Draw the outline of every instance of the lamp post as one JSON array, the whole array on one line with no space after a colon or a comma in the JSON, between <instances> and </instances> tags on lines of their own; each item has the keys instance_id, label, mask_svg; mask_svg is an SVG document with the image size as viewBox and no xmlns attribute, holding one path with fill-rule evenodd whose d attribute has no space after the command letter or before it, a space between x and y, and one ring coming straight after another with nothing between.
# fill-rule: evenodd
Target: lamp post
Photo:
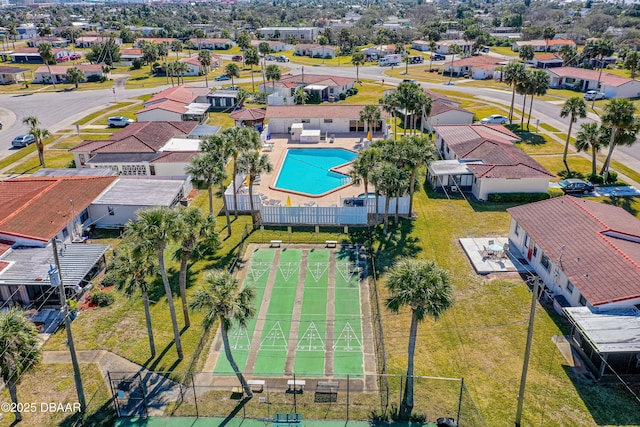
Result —
<instances>
[{"instance_id":1,"label":"lamp post","mask_svg":"<svg viewBox=\"0 0 640 427\"><path fill-rule=\"evenodd\" d=\"M55 265L49 272L50 282L52 286L58 286L59 288L61 309L64 317L65 326L67 337L67 343L70 351L74 374L74 380L79 401L81 414L84 414L86 410L86 404L85 397L81 375L72 335L71 324L71 320L69 316L64 286L62 277L57 242L55 235L52 240L52 244L54 256Z\"/></svg>"}]
</instances>

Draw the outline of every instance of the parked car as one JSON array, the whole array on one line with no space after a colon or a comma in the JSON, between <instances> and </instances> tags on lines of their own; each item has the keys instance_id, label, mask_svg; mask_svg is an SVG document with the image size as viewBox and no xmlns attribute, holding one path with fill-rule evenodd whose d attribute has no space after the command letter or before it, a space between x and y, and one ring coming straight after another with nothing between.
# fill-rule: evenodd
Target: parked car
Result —
<instances>
[{"instance_id":1,"label":"parked car","mask_svg":"<svg viewBox=\"0 0 640 427\"><path fill-rule=\"evenodd\" d=\"M419 86L420 86L420 84L417 80L413 79L403 79L402 83L413 83Z\"/></svg>"},{"instance_id":2,"label":"parked car","mask_svg":"<svg viewBox=\"0 0 640 427\"><path fill-rule=\"evenodd\" d=\"M64 62L69 61L70 58L66 56L62 56L64 57L57 57L56 60L58 62Z\"/></svg>"},{"instance_id":3,"label":"parked car","mask_svg":"<svg viewBox=\"0 0 640 427\"><path fill-rule=\"evenodd\" d=\"M480 50L480 52L485 53L489 53L490 49L489 47L485 46L483 46Z\"/></svg>"},{"instance_id":4,"label":"parked car","mask_svg":"<svg viewBox=\"0 0 640 427\"><path fill-rule=\"evenodd\" d=\"M80 54L72 54L70 57L71 60L74 60L81 59L82 55Z\"/></svg>"},{"instance_id":5,"label":"parked car","mask_svg":"<svg viewBox=\"0 0 640 427\"><path fill-rule=\"evenodd\" d=\"M481 121L482 124L505 124L508 122L508 118L504 116L495 114L484 118Z\"/></svg>"},{"instance_id":6,"label":"parked car","mask_svg":"<svg viewBox=\"0 0 640 427\"><path fill-rule=\"evenodd\" d=\"M440 54L436 53L432 54L432 59L435 61L439 61L444 60L446 59L445 55Z\"/></svg>"},{"instance_id":7,"label":"parked car","mask_svg":"<svg viewBox=\"0 0 640 427\"><path fill-rule=\"evenodd\" d=\"M589 101L606 99L606 95L602 92L594 90L590 90L585 93L584 98L585 100Z\"/></svg>"},{"instance_id":8,"label":"parked car","mask_svg":"<svg viewBox=\"0 0 640 427\"><path fill-rule=\"evenodd\" d=\"M594 191L594 186L592 183L583 181L583 180L572 178L570 179L566 179L559 182L559 185L565 194L576 193L581 193L585 194Z\"/></svg>"},{"instance_id":9,"label":"parked car","mask_svg":"<svg viewBox=\"0 0 640 427\"><path fill-rule=\"evenodd\" d=\"M115 116L113 117L109 117L108 120L108 126L111 127L125 127L134 122L134 120L121 116Z\"/></svg>"},{"instance_id":10,"label":"parked car","mask_svg":"<svg viewBox=\"0 0 640 427\"><path fill-rule=\"evenodd\" d=\"M268 60L272 61L275 60L276 60L276 56L274 55L267 55L265 59Z\"/></svg>"},{"instance_id":11,"label":"parked car","mask_svg":"<svg viewBox=\"0 0 640 427\"><path fill-rule=\"evenodd\" d=\"M26 135L19 135L14 138L12 142L12 146L17 148L21 148L35 142L35 140L34 136L28 134Z\"/></svg>"},{"instance_id":12,"label":"parked car","mask_svg":"<svg viewBox=\"0 0 640 427\"><path fill-rule=\"evenodd\" d=\"M241 55L235 55L232 57L232 61L241 62L243 61L243 56Z\"/></svg>"},{"instance_id":13,"label":"parked car","mask_svg":"<svg viewBox=\"0 0 640 427\"><path fill-rule=\"evenodd\" d=\"M281 56L276 57L276 61L281 62L289 62L289 58L283 55L279 55Z\"/></svg>"},{"instance_id":14,"label":"parked car","mask_svg":"<svg viewBox=\"0 0 640 427\"><path fill-rule=\"evenodd\" d=\"M228 75L224 74L222 75L216 76L214 80L217 81L223 81L230 80L230 77Z\"/></svg>"}]
</instances>

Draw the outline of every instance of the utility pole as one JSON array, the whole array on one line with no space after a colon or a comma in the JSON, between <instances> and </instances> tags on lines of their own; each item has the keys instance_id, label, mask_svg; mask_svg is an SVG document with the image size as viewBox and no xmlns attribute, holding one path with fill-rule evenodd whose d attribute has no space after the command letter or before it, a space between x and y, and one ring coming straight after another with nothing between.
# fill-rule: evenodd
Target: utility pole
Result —
<instances>
[{"instance_id":1,"label":"utility pole","mask_svg":"<svg viewBox=\"0 0 640 427\"><path fill-rule=\"evenodd\" d=\"M532 276L531 280L533 281L533 293L532 297L528 330L523 366L521 377L520 387L518 395L517 414L516 412L515 427L521 427L521 422L522 414L526 382L529 361L533 336L534 328L535 312L539 289L540 281L539 277Z\"/></svg>"},{"instance_id":2,"label":"utility pole","mask_svg":"<svg viewBox=\"0 0 640 427\"><path fill-rule=\"evenodd\" d=\"M71 327L71 320L69 316L64 285L62 277L56 235L52 240L52 244L54 255L55 265L55 269L50 270L50 278L52 286L58 286L59 288L61 309L64 317L65 326L67 337L67 343L70 351L74 374L74 380L80 406L80 413L84 415L86 408L86 404L85 397L81 375L74 344Z\"/></svg>"}]
</instances>

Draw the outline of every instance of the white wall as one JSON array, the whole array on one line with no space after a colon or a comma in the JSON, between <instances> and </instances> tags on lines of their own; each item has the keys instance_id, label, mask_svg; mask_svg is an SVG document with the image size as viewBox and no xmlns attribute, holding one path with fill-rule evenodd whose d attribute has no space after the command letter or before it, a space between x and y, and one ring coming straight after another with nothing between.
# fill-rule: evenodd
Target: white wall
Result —
<instances>
[{"instance_id":1,"label":"white wall","mask_svg":"<svg viewBox=\"0 0 640 427\"><path fill-rule=\"evenodd\" d=\"M474 196L480 200L487 200L488 194L493 193L510 193L523 192L525 193L548 192L549 177L543 178L529 178L515 179L493 178L483 178L477 179L473 189Z\"/></svg>"},{"instance_id":2,"label":"white wall","mask_svg":"<svg viewBox=\"0 0 640 427\"><path fill-rule=\"evenodd\" d=\"M617 98L632 98L640 96L640 81L636 81L634 80L617 87L603 86L603 91L608 98L616 97Z\"/></svg>"},{"instance_id":3,"label":"white wall","mask_svg":"<svg viewBox=\"0 0 640 427\"><path fill-rule=\"evenodd\" d=\"M456 110L449 110L435 116L428 118L425 123L425 129L432 131L434 125L464 124L473 124L473 113Z\"/></svg>"},{"instance_id":4,"label":"white wall","mask_svg":"<svg viewBox=\"0 0 640 427\"><path fill-rule=\"evenodd\" d=\"M156 176L179 176L188 175L186 169L189 164L187 161L182 163L154 163L155 168Z\"/></svg>"},{"instance_id":5,"label":"white wall","mask_svg":"<svg viewBox=\"0 0 640 427\"><path fill-rule=\"evenodd\" d=\"M309 123L304 123L304 129L318 129L329 134L334 133L349 133L349 118L336 118L330 119L333 123L325 123L325 119L319 119L315 118L313 119L309 119ZM273 118L269 120L269 130L270 134L288 133L288 128L294 123L302 123L302 118Z\"/></svg>"},{"instance_id":6,"label":"white wall","mask_svg":"<svg viewBox=\"0 0 640 427\"><path fill-rule=\"evenodd\" d=\"M136 114L137 118L139 122L162 121L182 121L182 114L159 109L152 110Z\"/></svg>"},{"instance_id":7,"label":"white wall","mask_svg":"<svg viewBox=\"0 0 640 427\"><path fill-rule=\"evenodd\" d=\"M134 219L136 211L146 207L142 206L122 206L112 205L114 215L109 215L109 205L97 205L91 204L89 210L91 219L94 221L97 228L116 228L123 227L129 219Z\"/></svg>"}]
</instances>

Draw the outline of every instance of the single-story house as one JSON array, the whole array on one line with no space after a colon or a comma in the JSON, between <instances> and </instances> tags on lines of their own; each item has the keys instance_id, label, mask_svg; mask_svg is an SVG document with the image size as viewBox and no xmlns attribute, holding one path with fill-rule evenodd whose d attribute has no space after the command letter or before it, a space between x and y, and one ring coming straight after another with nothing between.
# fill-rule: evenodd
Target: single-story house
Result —
<instances>
[{"instance_id":1,"label":"single-story house","mask_svg":"<svg viewBox=\"0 0 640 427\"><path fill-rule=\"evenodd\" d=\"M152 176L164 177L187 176L187 168L191 163L192 159L200 153L200 140L189 139L185 138L175 138L171 140L171 145L185 150L173 151L161 151L153 153L99 153L90 158L86 163L86 167L93 169L108 169L122 176L145 177L154 177Z\"/></svg>"},{"instance_id":2,"label":"single-story house","mask_svg":"<svg viewBox=\"0 0 640 427\"><path fill-rule=\"evenodd\" d=\"M446 55L450 54L449 48L453 45L458 45L460 49L461 53L470 53L473 48L473 41L467 41L463 39L454 39L452 40L443 40L437 42L436 53Z\"/></svg>"},{"instance_id":3,"label":"single-story house","mask_svg":"<svg viewBox=\"0 0 640 427\"><path fill-rule=\"evenodd\" d=\"M552 40L537 40L521 41L521 40L513 42L512 46L512 50L518 52L522 46L527 45L533 46L535 52L556 52L560 50L562 46L567 45L571 46L575 48L577 44L571 40L554 39Z\"/></svg>"},{"instance_id":4,"label":"single-story house","mask_svg":"<svg viewBox=\"0 0 640 427\"><path fill-rule=\"evenodd\" d=\"M95 45L107 43L112 38L118 46L122 46L122 39L118 37L91 36L83 36L77 38L75 42L76 43L76 47L81 48L90 48Z\"/></svg>"},{"instance_id":5,"label":"single-story house","mask_svg":"<svg viewBox=\"0 0 640 427\"><path fill-rule=\"evenodd\" d=\"M494 27L489 34L490 37L494 37L500 39L522 39L522 33L520 32L518 27Z\"/></svg>"},{"instance_id":6,"label":"single-story house","mask_svg":"<svg viewBox=\"0 0 640 427\"><path fill-rule=\"evenodd\" d=\"M430 43L429 41L419 40L414 40L413 42L412 40L411 48L422 52L430 51Z\"/></svg>"},{"instance_id":7,"label":"single-story house","mask_svg":"<svg viewBox=\"0 0 640 427\"><path fill-rule=\"evenodd\" d=\"M264 39L281 40L287 41L290 35L301 41L309 41L311 42L316 41L320 30L318 27L264 27L257 30Z\"/></svg>"},{"instance_id":8,"label":"single-story house","mask_svg":"<svg viewBox=\"0 0 640 427\"><path fill-rule=\"evenodd\" d=\"M8 55L13 63L43 63L43 60L39 53L38 48L17 48L10 53ZM69 58L73 54L72 51L66 48L53 48L52 51L55 60L58 61L64 60L64 58Z\"/></svg>"},{"instance_id":9,"label":"single-story house","mask_svg":"<svg viewBox=\"0 0 640 427\"><path fill-rule=\"evenodd\" d=\"M432 106L430 114L428 115L423 127L424 130L433 131L437 125L441 125L458 124L462 125L467 124L472 124L474 119L474 113L460 107L458 103L445 96L427 89L424 89L425 93L432 99Z\"/></svg>"},{"instance_id":10,"label":"single-story house","mask_svg":"<svg viewBox=\"0 0 640 427\"><path fill-rule=\"evenodd\" d=\"M506 63L503 59L487 56L470 56L468 57L446 62L444 66L444 72L458 77L467 75L476 80L482 80L494 78L494 73L498 67L500 67Z\"/></svg>"},{"instance_id":11,"label":"single-story house","mask_svg":"<svg viewBox=\"0 0 640 427\"><path fill-rule=\"evenodd\" d=\"M428 170L428 179L434 189L445 189L449 191L468 191L479 200L487 200L490 193L515 193L519 192L538 193L547 193L550 178L554 176L537 162L513 144L521 139L502 125L484 125L479 123L467 125L434 125L436 136L436 146L443 160L430 163Z\"/></svg>"},{"instance_id":12,"label":"single-story house","mask_svg":"<svg viewBox=\"0 0 640 427\"><path fill-rule=\"evenodd\" d=\"M552 53L542 53L540 54L536 54L533 59L529 62L533 67L541 69L562 67L564 65L564 61L559 55Z\"/></svg>"},{"instance_id":13,"label":"single-story house","mask_svg":"<svg viewBox=\"0 0 640 427\"><path fill-rule=\"evenodd\" d=\"M580 91L599 90L604 93L607 98L631 98L640 96L640 81L611 74L597 70L593 70L571 67L559 67L546 70L550 77L550 87L555 88L569 88Z\"/></svg>"},{"instance_id":14,"label":"single-story house","mask_svg":"<svg viewBox=\"0 0 640 427\"><path fill-rule=\"evenodd\" d=\"M239 106L239 90L222 89L220 90L214 90L210 92L207 96L211 111L229 111L233 110Z\"/></svg>"},{"instance_id":15,"label":"single-story house","mask_svg":"<svg viewBox=\"0 0 640 427\"><path fill-rule=\"evenodd\" d=\"M120 48L120 55L121 59L118 65L125 66L132 66L134 61L137 60L142 62L144 58L144 55L141 48Z\"/></svg>"},{"instance_id":16,"label":"single-story house","mask_svg":"<svg viewBox=\"0 0 640 427\"><path fill-rule=\"evenodd\" d=\"M333 58L336 56L337 48L336 46L331 46L327 45L323 46L318 44L297 44L295 47L294 55L301 56L316 57Z\"/></svg>"},{"instance_id":17,"label":"single-story house","mask_svg":"<svg viewBox=\"0 0 640 427\"><path fill-rule=\"evenodd\" d=\"M249 127L254 128L260 130L263 128L266 111L262 109L250 108L237 110L231 113L229 117L233 119L235 127Z\"/></svg>"},{"instance_id":18,"label":"single-story house","mask_svg":"<svg viewBox=\"0 0 640 427\"><path fill-rule=\"evenodd\" d=\"M137 118L139 122L164 122L187 121L195 121L201 123L208 117L208 111L210 107L207 96L209 93L209 88L203 87L197 87L186 85L177 86L169 88L158 93L144 103L144 108L136 113Z\"/></svg>"},{"instance_id":19,"label":"single-story house","mask_svg":"<svg viewBox=\"0 0 640 427\"><path fill-rule=\"evenodd\" d=\"M143 42L146 42L158 44L165 42L169 44L178 39L172 38L148 38L144 37L146 38L140 38L136 39L133 45L133 47L140 47Z\"/></svg>"},{"instance_id":20,"label":"single-story house","mask_svg":"<svg viewBox=\"0 0 640 427\"><path fill-rule=\"evenodd\" d=\"M62 48L67 47L69 43L67 39L60 37L50 36L48 37L34 37L27 41L27 46L30 47L36 47L36 48L42 44L48 44L55 48Z\"/></svg>"},{"instance_id":21,"label":"single-story house","mask_svg":"<svg viewBox=\"0 0 640 427\"><path fill-rule=\"evenodd\" d=\"M0 84L12 84L26 81L28 80L27 75L32 74L30 69L16 67L6 66L0 66Z\"/></svg>"},{"instance_id":22,"label":"single-story house","mask_svg":"<svg viewBox=\"0 0 640 427\"><path fill-rule=\"evenodd\" d=\"M232 40L227 38L204 38L200 39L196 38L191 38L190 41L193 45L195 49L221 50L226 50L230 49L237 44Z\"/></svg>"},{"instance_id":23,"label":"single-story house","mask_svg":"<svg viewBox=\"0 0 640 427\"><path fill-rule=\"evenodd\" d=\"M203 68L200 62L198 55L193 55L186 58L182 58L178 61L186 63L189 70L183 75L188 76L198 76L204 74ZM217 68L221 65L221 57L218 55L211 55L211 65L209 66L209 70Z\"/></svg>"},{"instance_id":24,"label":"single-story house","mask_svg":"<svg viewBox=\"0 0 640 427\"><path fill-rule=\"evenodd\" d=\"M251 40L251 46L258 48L261 43L268 43L271 52L280 52L294 49L293 46L282 41L276 40L271 40L267 41L263 40Z\"/></svg>"},{"instance_id":25,"label":"single-story house","mask_svg":"<svg viewBox=\"0 0 640 427\"><path fill-rule=\"evenodd\" d=\"M47 84L52 83L66 83L66 78L67 70L71 68L77 68L84 72L85 78L85 82L89 80L93 75L97 78L108 78L108 73L105 73L101 64L78 64L76 65L59 65L41 66L36 69L35 74L34 83L43 83Z\"/></svg>"},{"instance_id":26,"label":"single-story house","mask_svg":"<svg viewBox=\"0 0 640 427\"><path fill-rule=\"evenodd\" d=\"M335 99L339 98L340 94L345 93L350 89L354 87L355 79L343 77L337 77L309 74L300 74L292 75L286 74L278 82L259 85L259 91L270 93L267 99L267 105L291 105L295 104L294 97L295 89L302 88L308 93L316 92L322 100L329 100L331 96Z\"/></svg>"},{"instance_id":27,"label":"single-story house","mask_svg":"<svg viewBox=\"0 0 640 427\"><path fill-rule=\"evenodd\" d=\"M377 46L372 46L361 50L360 53L362 53L367 61L376 61L380 58L384 57L385 55L396 54L396 45L375 45Z\"/></svg>"},{"instance_id":28,"label":"single-story house","mask_svg":"<svg viewBox=\"0 0 640 427\"><path fill-rule=\"evenodd\" d=\"M360 112L365 107L361 105L294 105L280 106L268 105L265 117L268 121L268 134L291 134L293 126L302 127L302 131L321 131L322 136L334 134L346 133L365 132L365 124L360 119ZM373 133L387 134L386 118L387 114L382 111L381 115L382 119L377 123L372 124Z\"/></svg>"},{"instance_id":29,"label":"single-story house","mask_svg":"<svg viewBox=\"0 0 640 427\"><path fill-rule=\"evenodd\" d=\"M28 23L24 24L20 24L16 29L17 35L15 36L17 40L29 39L30 38L37 37L38 33L38 29L34 23Z\"/></svg>"}]
</instances>

